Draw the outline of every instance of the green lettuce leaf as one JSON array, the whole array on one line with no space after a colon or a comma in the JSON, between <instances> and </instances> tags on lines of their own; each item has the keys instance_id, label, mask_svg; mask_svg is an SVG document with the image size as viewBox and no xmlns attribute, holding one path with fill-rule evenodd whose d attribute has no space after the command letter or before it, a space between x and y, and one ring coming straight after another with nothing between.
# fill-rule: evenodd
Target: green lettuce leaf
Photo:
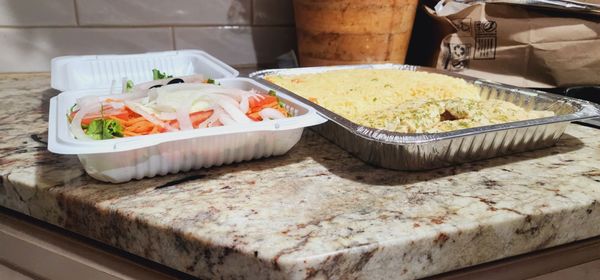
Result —
<instances>
[{"instance_id":1,"label":"green lettuce leaf","mask_svg":"<svg viewBox=\"0 0 600 280\"><path fill-rule=\"evenodd\" d=\"M123 128L116 120L95 119L88 126L85 134L96 140L111 139L117 137L123 137Z\"/></svg>"},{"instance_id":2,"label":"green lettuce leaf","mask_svg":"<svg viewBox=\"0 0 600 280\"><path fill-rule=\"evenodd\" d=\"M127 80L125 87L125 92L129 92L133 90L134 84L132 80Z\"/></svg>"},{"instance_id":3,"label":"green lettuce leaf","mask_svg":"<svg viewBox=\"0 0 600 280\"><path fill-rule=\"evenodd\" d=\"M161 70L155 69L152 70L153 76L153 80L159 80L168 78L172 78L173 76L160 71Z\"/></svg>"}]
</instances>

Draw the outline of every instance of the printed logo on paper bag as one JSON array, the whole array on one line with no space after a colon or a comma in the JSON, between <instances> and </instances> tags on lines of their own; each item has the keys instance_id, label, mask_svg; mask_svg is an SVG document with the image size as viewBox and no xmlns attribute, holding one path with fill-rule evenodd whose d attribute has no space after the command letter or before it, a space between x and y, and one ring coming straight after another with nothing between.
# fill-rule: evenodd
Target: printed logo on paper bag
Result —
<instances>
[{"instance_id":1,"label":"printed logo on paper bag","mask_svg":"<svg viewBox=\"0 0 600 280\"><path fill-rule=\"evenodd\" d=\"M451 71L459 71L468 68L471 45L469 44L453 44L448 44L449 52L449 58L446 64L445 68Z\"/></svg>"},{"instance_id":2,"label":"printed logo on paper bag","mask_svg":"<svg viewBox=\"0 0 600 280\"><path fill-rule=\"evenodd\" d=\"M466 69L464 68L468 68L469 61L467 60L453 60L449 62L449 65L447 65L446 69L450 71L460 71Z\"/></svg>"},{"instance_id":3,"label":"printed logo on paper bag","mask_svg":"<svg viewBox=\"0 0 600 280\"><path fill-rule=\"evenodd\" d=\"M476 21L474 26L475 32L475 46L473 59L478 60L488 60L495 59L496 46L497 40L497 23L494 21Z\"/></svg>"},{"instance_id":4,"label":"printed logo on paper bag","mask_svg":"<svg viewBox=\"0 0 600 280\"><path fill-rule=\"evenodd\" d=\"M453 60L467 60L470 53L470 44L450 44L451 56Z\"/></svg>"},{"instance_id":5,"label":"printed logo on paper bag","mask_svg":"<svg viewBox=\"0 0 600 280\"><path fill-rule=\"evenodd\" d=\"M477 21L476 20L475 25L476 36L484 36L488 35L492 36L496 36L497 24L495 21Z\"/></svg>"},{"instance_id":6,"label":"printed logo on paper bag","mask_svg":"<svg viewBox=\"0 0 600 280\"><path fill-rule=\"evenodd\" d=\"M459 19L455 19L451 21L456 29L457 29L457 33L461 36L472 36L472 23L471 18L463 18Z\"/></svg>"},{"instance_id":7,"label":"printed logo on paper bag","mask_svg":"<svg viewBox=\"0 0 600 280\"><path fill-rule=\"evenodd\" d=\"M476 37L475 42L476 40L475 47L474 58L472 59L479 60L491 60L495 59L496 41L496 37Z\"/></svg>"}]
</instances>

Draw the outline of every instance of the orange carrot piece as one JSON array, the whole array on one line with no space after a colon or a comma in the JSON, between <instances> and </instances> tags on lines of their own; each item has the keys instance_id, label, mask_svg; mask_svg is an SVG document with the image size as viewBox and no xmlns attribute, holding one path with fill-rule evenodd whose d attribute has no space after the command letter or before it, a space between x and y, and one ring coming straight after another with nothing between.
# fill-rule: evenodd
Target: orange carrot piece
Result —
<instances>
[{"instance_id":1,"label":"orange carrot piece","mask_svg":"<svg viewBox=\"0 0 600 280\"><path fill-rule=\"evenodd\" d=\"M132 119L128 120L125 124L126 126L130 126L142 121L146 121L147 120L143 117L139 117Z\"/></svg>"},{"instance_id":2,"label":"orange carrot piece","mask_svg":"<svg viewBox=\"0 0 600 280\"><path fill-rule=\"evenodd\" d=\"M128 131L124 131L123 134L125 136L138 136L142 134L140 134Z\"/></svg>"}]
</instances>

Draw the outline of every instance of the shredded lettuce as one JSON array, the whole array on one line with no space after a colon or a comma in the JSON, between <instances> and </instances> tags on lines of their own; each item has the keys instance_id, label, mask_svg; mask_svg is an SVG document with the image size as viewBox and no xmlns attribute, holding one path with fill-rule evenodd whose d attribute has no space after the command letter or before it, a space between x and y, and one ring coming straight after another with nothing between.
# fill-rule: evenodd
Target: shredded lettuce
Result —
<instances>
[{"instance_id":1,"label":"shredded lettuce","mask_svg":"<svg viewBox=\"0 0 600 280\"><path fill-rule=\"evenodd\" d=\"M123 128L117 121L108 119L100 119L100 118L92 121L87 128L85 134L96 140L111 139L117 137L123 137Z\"/></svg>"},{"instance_id":2,"label":"shredded lettuce","mask_svg":"<svg viewBox=\"0 0 600 280\"><path fill-rule=\"evenodd\" d=\"M134 85L133 81L131 80L127 80L125 87L125 92L129 92L133 89Z\"/></svg>"},{"instance_id":3,"label":"shredded lettuce","mask_svg":"<svg viewBox=\"0 0 600 280\"><path fill-rule=\"evenodd\" d=\"M211 84L218 85L220 86L221 84L217 82L213 79L212 78L208 78L206 81L207 84Z\"/></svg>"},{"instance_id":4,"label":"shredded lettuce","mask_svg":"<svg viewBox=\"0 0 600 280\"><path fill-rule=\"evenodd\" d=\"M160 70L156 69L152 69L153 76L153 80L159 80L168 78L172 78L174 76L166 74L165 72L161 72Z\"/></svg>"}]
</instances>

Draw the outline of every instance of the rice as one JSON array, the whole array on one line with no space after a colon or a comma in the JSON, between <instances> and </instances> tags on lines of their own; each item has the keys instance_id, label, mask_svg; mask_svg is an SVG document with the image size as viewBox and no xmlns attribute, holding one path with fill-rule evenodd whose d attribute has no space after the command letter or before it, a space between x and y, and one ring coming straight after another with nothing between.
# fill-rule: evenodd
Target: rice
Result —
<instances>
[{"instance_id":1,"label":"rice","mask_svg":"<svg viewBox=\"0 0 600 280\"><path fill-rule=\"evenodd\" d=\"M266 79L308 99L316 100L318 104L333 111L342 116L351 120L367 113L376 111L391 104L397 104L419 98L449 99L458 97L475 99L479 99L479 89L461 79L438 74L390 69L359 69L357 70L341 70L322 73L287 76L267 76Z\"/></svg>"},{"instance_id":2,"label":"rice","mask_svg":"<svg viewBox=\"0 0 600 280\"><path fill-rule=\"evenodd\" d=\"M514 104L498 100L491 102L480 99L479 88L461 79L440 74L392 69L352 69L330 71L321 73L294 75L287 76L275 75L264 77L268 80L318 104L360 125L400 132L418 133L423 132L438 132L530 118L540 115L547 116L547 112L539 113L535 111L529 113ZM468 105L478 111L471 110L464 116L458 118L447 111L462 104ZM483 114L482 111L494 111L496 115ZM496 110L495 107L506 108L508 110Z\"/></svg>"}]
</instances>

